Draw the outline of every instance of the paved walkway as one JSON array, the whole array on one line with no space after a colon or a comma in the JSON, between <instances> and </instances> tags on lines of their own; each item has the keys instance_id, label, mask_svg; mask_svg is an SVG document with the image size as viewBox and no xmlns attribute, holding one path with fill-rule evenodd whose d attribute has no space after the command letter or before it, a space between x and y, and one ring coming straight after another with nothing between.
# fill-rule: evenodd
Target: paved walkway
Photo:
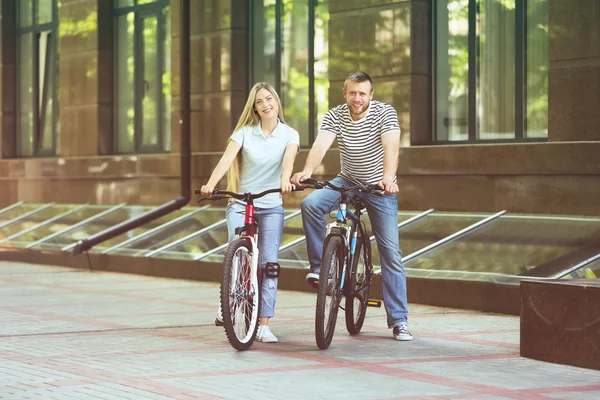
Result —
<instances>
[{"instance_id":1,"label":"paved walkway","mask_svg":"<svg viewBox=\"0 0 600 400\"><path fill-rule=\"evenodd\" d=\"M315 346L313 324L315 295L280 291L275 318L271 325L281 342L277 344L255 343L249 352L236 352L226 341L223 330L213 325L218 289L216 284L165 279L4 262L0 262L0 399L384 399L600 399L600 372L519 358L519 322L518 317L486 314L412 304L410 325L415 341L397 343L385 327L383 309L369 309L363 333L350 338L340 315L335 338L329 350L321 351Z\"/></svg>"}]
</instances>

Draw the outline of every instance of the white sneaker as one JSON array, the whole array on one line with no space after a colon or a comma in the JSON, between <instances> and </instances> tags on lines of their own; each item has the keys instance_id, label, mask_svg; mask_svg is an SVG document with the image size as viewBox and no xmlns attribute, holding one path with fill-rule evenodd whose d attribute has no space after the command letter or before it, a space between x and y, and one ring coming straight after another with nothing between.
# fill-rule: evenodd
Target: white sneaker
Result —
<instances>
[{"instance_id":1,"label":"white sneaker","mask_svg":"<svg viewBox=\"0 0 600 400\"><path fill-rule=\"evenodd\" d=\"M318 271L313 271L308 273L306 276L306 281L313 287L318 289L320 273L320 271L316 270Z\"/></svg>"},{"instance_id":2,"label":"white sneaker","mask_svg":"<svg viewBox=\"0 0 600 400\"><path fill-rule=\"evenodd\" d=\"M268 325L259 325L256 338L259 342L268 343L276 343L278 342L278 338L272 333Z\"/></svg>"},{"instance_id":3,"label":"white sneaker","mask_svg":"<svg viewBox=\"0 0 600 400\"><path fill-rule=\"evenodd\" d=\"M223 326L223 318L222 311L220 303L216 314L215 325L218 326Z\"/></svg>"},{"instance_id":4,"label":"white sneaker","mask_svg":"<svg viewBox=\"0 0 600 400\"><path fill-rule=\"evenodd\" d=\"M395 326L393 329L393 335L396 340L401 341L409 341L413 340L413 338L412 334L408 331L408 327L405 325L398 325L400 326Z\"/></svg>"}]
</instances>

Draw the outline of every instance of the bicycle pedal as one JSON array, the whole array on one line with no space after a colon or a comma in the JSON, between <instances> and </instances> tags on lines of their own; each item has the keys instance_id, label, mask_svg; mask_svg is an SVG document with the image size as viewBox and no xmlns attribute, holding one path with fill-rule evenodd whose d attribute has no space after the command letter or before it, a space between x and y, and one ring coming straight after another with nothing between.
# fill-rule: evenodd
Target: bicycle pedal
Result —
<instances>
[{"instance_id":1,"label":"bicycle pedal","mask_svg":"<svg viewBox=\"0 0 600 400\"><path fill-rule=\"evenodd\" d=\"M378 300L368 300L367 303L367 307L372 307L381 308L382 304L382 302Z\"/></svg>"}]
</instances>

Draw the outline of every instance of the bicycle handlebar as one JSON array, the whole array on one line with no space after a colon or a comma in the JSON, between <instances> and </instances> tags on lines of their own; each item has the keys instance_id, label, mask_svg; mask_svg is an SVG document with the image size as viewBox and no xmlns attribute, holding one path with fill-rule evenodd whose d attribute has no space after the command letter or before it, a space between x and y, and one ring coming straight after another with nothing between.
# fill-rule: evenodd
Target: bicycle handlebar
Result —
<instances>
[{"instance_id":1,"label":"bicycle handlebar","mask_svg":"<svg viewBox=\"0 0 600 400\"><path fill-rule=\"evenodd\" d=\"M341 193L343 193L358 189L360 191L367 193L372 193L379 194L378 192L384 190L376 184L356 184L355 186L347 187L339 187L334 185L328 181L324 181L311 179L307 179L301 182L304 184L312 185L316 189L320 189L328 187Z\"/></svg>"},{"instance_id":2,"label":"bicycle handlebar","mask_svg":"<svg viewBox=\"0 0 600 400\"><path fill-rule=\"evenodd\" d=\"M276 193L281 192L281 188L274 189L269 189L257 194L253 194L249 192L245 193L237 193L225 190L219 190L217 189L213 190L212 195L211 197L205 197L198 198L198 202L205 200L219 200L229 198L233 198L241 200L256 199L264 196L271 193ZM301 191L306 188L303 186L297 186L291 191ZM201 194L200 189L195 189L194 192L196 194ZM218 196L213 198L212 196Z\"/></svg>"}]
</instances>

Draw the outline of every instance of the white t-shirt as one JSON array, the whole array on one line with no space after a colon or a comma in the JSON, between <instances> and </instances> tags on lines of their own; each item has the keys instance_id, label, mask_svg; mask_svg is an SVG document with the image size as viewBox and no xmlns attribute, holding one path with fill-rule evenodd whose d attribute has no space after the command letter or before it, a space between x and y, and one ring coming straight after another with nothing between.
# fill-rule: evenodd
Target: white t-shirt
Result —
<instances>
[{"instance_id":1,"label":"white t-shirt","mask_svg":"<svg viewBox=\"0 0 600 400\"><path fill-rule=\"evenodd\" d=\"M325 116L320 128L320 132L326 132L336 135L340 152L341 166L341 176L354 182L366 184L375 184L383 179L384 153L381 137L386 134L393 132L401 132L396 111L391 105L377 101L372 100L365 116L357 121L352 120L347 104L340 105L330 110Z\"/></svg>"},{"instance_id":2,"label":"white t-shirt","mask_svg":"<svg viewBox=\"0 0 600 400\"><path fill-rule=\"evenodd\" d=\"M243 127L232 134L231 139L242 147L242 162L240 168L240 193L250 192L256 194L266 190L280 188L280 181L282 173L282 163L284 154L288 145L293 144L299 145L299 135L297 131L278 120L277 126L269 137L265 138L261 129L260 123L251 127ZM271 193L254 201L254 206L262 208L272 208L282 204L282 200L278 193Z\"/></svg>"}]
</instances>

